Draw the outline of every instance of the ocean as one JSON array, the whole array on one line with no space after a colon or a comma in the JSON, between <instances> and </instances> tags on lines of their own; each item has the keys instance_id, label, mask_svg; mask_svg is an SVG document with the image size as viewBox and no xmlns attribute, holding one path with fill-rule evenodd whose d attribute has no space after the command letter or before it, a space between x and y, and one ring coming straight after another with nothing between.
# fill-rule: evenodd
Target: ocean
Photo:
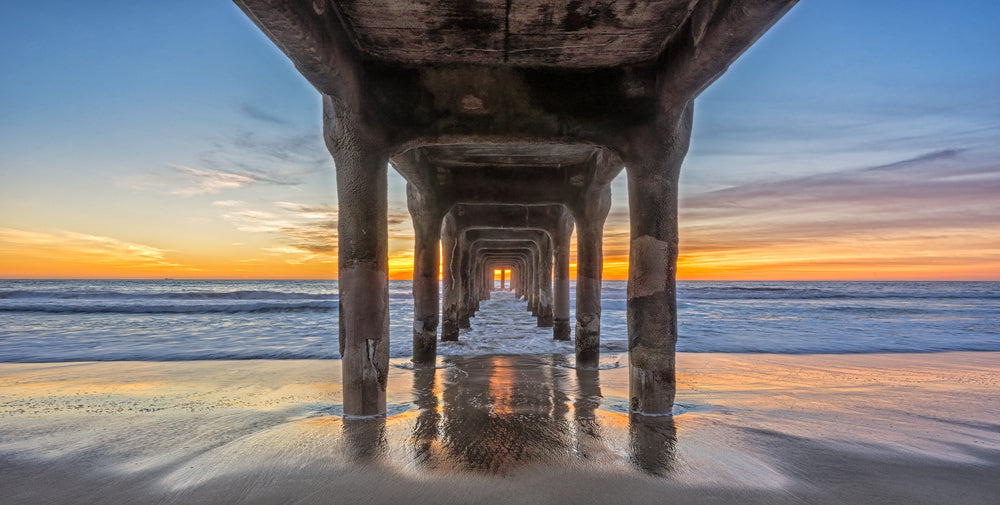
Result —
<instances>
[{"instance_id":1,"label":"ocean","mask_svg":"<svg viewBox=\"0 0 1000 505\"><path fill-rule=\"evenodd\" d=\"M0 362L145 361L274 359L338 359L337 282L288 280L0 280ZM1000 282L696 282L678 283L679 351L698 352L800 354L825 353L839 354L962 351L1000 351ZM484 304L458 343L440 343L438 355L573 353L572 343L552 342L549 328L537 328L522 302L503 292ZM626 282L606 281L603 286L601 351L611 353L627 352ZM412 353L412 302L410 281L390 281L391 358L406 358Z\"/></svg>"}]
</instances>

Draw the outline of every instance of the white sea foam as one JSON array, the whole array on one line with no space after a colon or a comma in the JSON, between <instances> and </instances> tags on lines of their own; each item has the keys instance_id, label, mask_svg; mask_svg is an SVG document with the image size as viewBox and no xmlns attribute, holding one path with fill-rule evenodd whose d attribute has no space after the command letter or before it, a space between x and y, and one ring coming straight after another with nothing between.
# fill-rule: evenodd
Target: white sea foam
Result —
<instances>
[{"instance_id":1,"label":"white sea foam","mask_svg":"<svg viewBox=\"0 0 1000 505\"><path fill-rule=\"evenodd\" d=\"M173 360L269 358L273 359L338 358L337 281L236 281L0 280L0 361ZM698 352L833 353L922 352L961 350L1000 351L1000 282L681 282L678 286L678 350ZM462 330L459 342L440 342L440 356L498 354L573 354L573 343L552 341L552 328L539 328L524 303L500 292L482 304L469 330ZM626 292L624 281L605 281L602 294L601 352L614 353L627 351ZM390 356L399 360L412 355L413 304L409 281L390 281ZM571 315L576 294L571 291Z\"/></svg>"}]
</instances>

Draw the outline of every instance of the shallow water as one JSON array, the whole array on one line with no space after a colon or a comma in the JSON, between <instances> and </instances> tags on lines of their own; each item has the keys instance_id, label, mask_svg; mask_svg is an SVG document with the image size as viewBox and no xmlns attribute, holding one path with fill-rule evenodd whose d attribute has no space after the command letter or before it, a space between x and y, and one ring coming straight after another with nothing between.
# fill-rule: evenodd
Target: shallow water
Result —
<instances>
[{"instance_id":1,"label":"shallow water","mask_svg":"<svg viewBox=\"0 0 1000 505\"><path fill-rule=\"evenodd\" d=\"M0 361L19 362L118 360L292 359L337 358L337 281L270 281L0 280ZM680 282L678 291L679 351L696 352L837 353L975 351L1000 351L1000 282ZM459 344L441 343L441 355L571 353L572 344L554 343L549 330L537 328L522 303L502 293L484 304ZM626 290L623 281L604 282L601 347L604 352L627 351ZM390 356L397 358L411 356L413 306L410 281L391 281L390 286Z\"/></svg>"},{"instance_id":2,"label":"shallow water","mask_svg":"<svg viewBox=\"0 0 1000 505\"><path fill-rule=\"evenodd\" d=\"M677 414L647 419L622 412L628 389L627 356L609 356L623 365L598 371L568 368L562 355L442 357L435 368L416 369L401 358L390 367L387 418L346 420L340 413L339 360L301 360L0 364L0 503L51 503L664 503L666 497L677 503L935 503L992 504L1000 491L1000 424L998 353L925 354L808 356L681 354Z\"/></svg>"}]
</instances>

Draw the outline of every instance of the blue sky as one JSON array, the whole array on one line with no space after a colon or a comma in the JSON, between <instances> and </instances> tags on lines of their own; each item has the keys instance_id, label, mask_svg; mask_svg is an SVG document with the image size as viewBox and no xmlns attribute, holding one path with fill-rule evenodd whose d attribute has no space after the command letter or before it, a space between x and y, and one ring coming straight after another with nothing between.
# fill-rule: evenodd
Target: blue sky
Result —
<instances>
[{"instance_id":1,"label":"blue sky","mask_svg":"<svg viewBox=\"0 0 1000 505\"><path fill-rule=\"evenodd\" d=\"M88 264L109 275L151 276L164 269L196 276L320 276L335 266L336 202L332 160L321 141L320 96L236 6L228 2L181 1L162 3L53 1L0 4L0 203L0 276L41 275L45 265L29 265L25 257L43 258L56 275ZM682 173L682 248L693 271L711 267L719 276L840 278L853 271L856 278L928 277L904 272L937 271L955 278L1000 278L1000 138L1000 2L818 1L802 1L697 100L693 143ZM402 179L396 176L390 186L392 249L397 262L406 262L412 234L406 217ZM628 245L624 178L614 185L616 203L608 224L607 256L619 257ZM73 261L59 251L79 251Z\"/></svg>"}]
</instances>

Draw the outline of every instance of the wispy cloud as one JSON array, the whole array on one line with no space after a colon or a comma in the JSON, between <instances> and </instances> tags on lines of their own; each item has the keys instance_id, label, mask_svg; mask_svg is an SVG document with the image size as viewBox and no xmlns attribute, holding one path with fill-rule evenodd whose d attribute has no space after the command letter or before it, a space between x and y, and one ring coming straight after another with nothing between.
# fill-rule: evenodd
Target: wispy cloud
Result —
<instances>
[{"instance_id":1,"label":"wispy cloud","mask_svg":"<svg viewBox=\"0 0 1000 505\"><path fill-rule=\"evenodd\" d=\"M117 185L132 189L160 192L185 197L213 194L228 190L255 185L298 185L297 180L246 172L208 170L178 165L169 165L163 169L124 177L116 180Z\"/></svg>"},{"instance_id":2,"label":"wispy cloud","mask_svg":"<svg viewBox=\"0 0 1000 505\"><path fill-rule=\"evenodd\" d=\"M875 164L808 175L791 175L785 178L756 179L710 191L694 191L682 187L679 216L682 276L711 278L715 273L732 278L834 278L853 275L873 277L872 272L896 272L899 278L981 278L984 272L995 271L1000 261L1000 166L985 150L949 147ZM603 244L607 275L625 275L629 250L629 220L624 177L618 178L614 187L616 202L606 222ZM622 264L620 272L608 265Z\"/></svg>"},{"instance_id":3,"label":"wispy cloud","mask_svg":"<svg viewBox=\"0 0 1000 505\"><path fill-rule=\"evenodd\" d=\"M314 129L304 132L291 123L252 105L243 103L238 110L241 115L266 123L254 131L247 131L206 139L206 148L202 150L195 161L178 164L167 164L115 179L117 185L131 189L156 192L186 197L215 194L245 188L261 186L277 186L298 187L312 174L333 170L333 162L318 131Z\"/></svg>"},{"instance_id":4,"label":"wispy cloud","mask_svg":"<svg viewBox=\"0 0 1000 505\"><path fill-rule=\"evenodd\" d=\"M237 200L222 200L220 201L216 201L212 203L213 206L226 207L237 207L245 205L245 202Z\"/></svg>"},{"instance_id":5,"label":"wispy cloud","mask_svg":"<svg viewBox=\"0 0 1000 505\"><path fill-rule=\"evenodd\" d=\"M280 126L291 126L290 122L279 117L251 104L245 102L240 105L239 110L241 114L249 118L268 123Z\"/></svg>"},{"instance_id":6,"label":"wispy cloud","mask_svg":"<svg viewBox=\"0 0 1000 505\"><path fill-rule=\"evenodd\" d=\"M332 262L336 261L337 237L337 208L333 206L306 204L281 201L272 203L265 211L251 208L245 202L233 201L218 201L213 204L227 209L223 214L224 219L234 224L238 230L253 233L265 233L276 235L283 245L265 249L269 254L287 256L286 261L293 264L301 264L309 261Z\"/></svg>"},{"instance_id":7,"label":"wispy cloud","mask_svg":"<svg viewBox=\"0 0 1000 505\"><path fill-rule=\"evenodd\" d=\"M816 96L813 90L808 101L776 97L765 99L702 100L696 107L694 136L681 178L683 188L705 191L751 180L773 180L776 174L803 175L840 170L867 164L880 164L913 157L920 153L942 151L959 146L981 155L986 153L994 160L1000 152L1000 109L996 100L977 103L977 98L948 96L938 93L932 101L896 95L851 99L840 96Z\"/></svg>"},{"instance_id":8,"label":"wispy cloud","mask_svg":"<svg viewBox=\"0 0 1000 505\"><path fill-rule=\"evenodd\" d=\"M55 260L102 264L123 269L162 269L194 271L199 269L182 264L169 261L167 250L105 236L94 235L62 230L47 232L38 232L7 228L0 228L0 248L6 249L23 254Z\"/></svg>"},{"instance_id":9,"label":"wispy cloud","mask_svg":"<svg viewBox=\"0 0 1000 505\"><path fill-rule=\"evenodd\" d=\"M219 139L213 142L212 146L201 154L201 162L206 168L242 172L255 175L261 179L278 183L286 183L297 181L307 174L333 169L333 161L318 131L310 131L305 133L295 132L283 132L262 134L258 132L244 132L228 138Z\"/></svg>"},{"instance_id":10,"label":"wispy cloud","mask_svg":"<svg viewBox=\"0 0 1000 505\"><path fill-rule=\"evenodd\" d=\"M338 238L338 210L336 206L282 201L273 202L262 208L256 208L245 202L228 200L214 202L213 205L226 209L222 214L224 219L236 226L237 230L253 233L264 233L275 235L281 244L264 250L269 254L287 256L286 261L293 264L299 264L311 261L334 262L337 256ZM394 239L409 233L409 215L390 212L388 222Z\"/></svg>"},{"instance_id":11,"label":"wispy cloud","mask_svg":"<svg viewBox=\"0 0 1000 505\"><path fill-rule=\"evenodd\" d=\"M1000 165L963 159L961 150L949 149L887 164L774 181L757 182L683 197L681 201L681 221L693 225L700 223L718 225L723 219L736 228L752 227L754 222L780 220L790 226L822 217L829 218L829 225L847 228L862 222L883 229L890 227L968 226L977 222L984 224L996 223L1000 209L995 196L1000 193Z\"/></svg>"},{"instance_id":12,"label":"wispy cloud","mask_svg":"<svg viewBox=\"0 0 1000 505\"><path fill-rule=\"evenodd\" d=\"M961 255L965 264L982 264L1000 261L1000 164L980 161L961 149L943 149L890 163L781 180L761 181L681 197L681 254L703 265L715 262L720 267L752 264L791 269L791 265L856 264L860 269L874 264L932 266ZM958 255L959 250L974 251L975 259L965 253Z\"/></svg>"}]
</instances>

